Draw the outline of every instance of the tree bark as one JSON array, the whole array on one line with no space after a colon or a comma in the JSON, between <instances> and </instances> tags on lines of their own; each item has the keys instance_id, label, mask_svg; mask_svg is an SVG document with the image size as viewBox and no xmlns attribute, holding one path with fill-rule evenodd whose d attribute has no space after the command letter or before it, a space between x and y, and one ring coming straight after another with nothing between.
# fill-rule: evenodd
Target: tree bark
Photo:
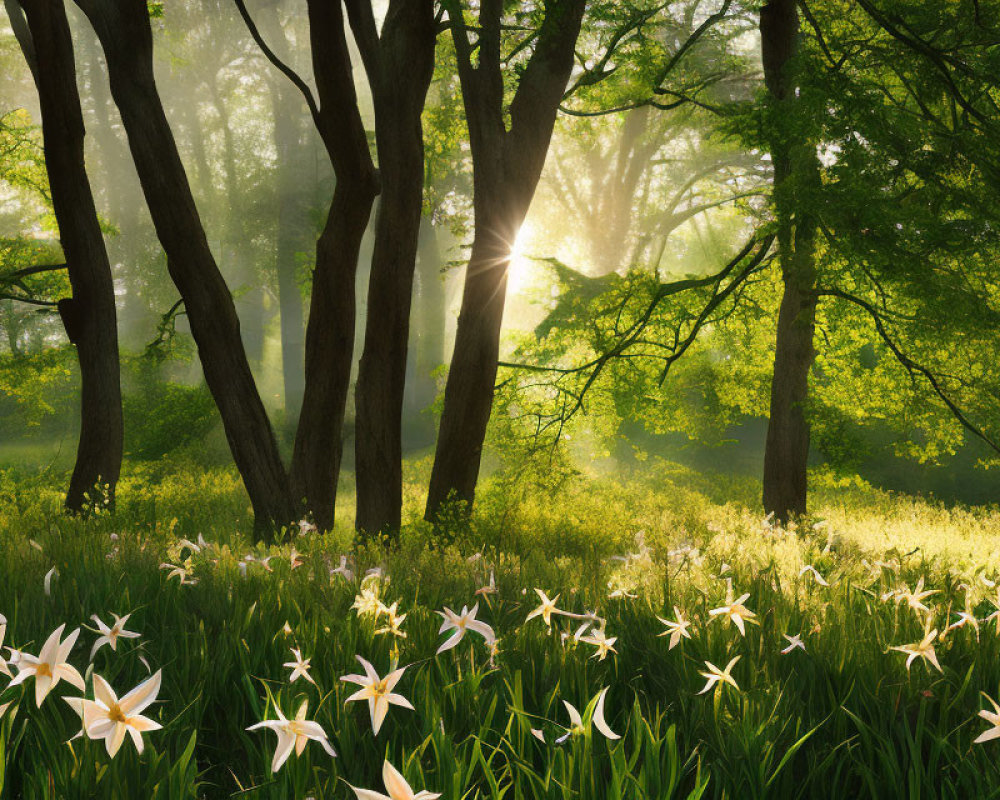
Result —
<instances>
[{"instance_id":1,"label":"tree bark","mask_svg":"<svg viewBox=\"0 0 1000 800\"><path fill-rule=\"evenodd\" d=\"M240 335L240 326L231 294L212 255L154 79L152 35L146 3L141 0L75 0L93 25L104 49L113 97L120 111L134 161L159 240L166 252L169 272L183 299L207 383L218 407L233 456L253 505L258 533L266 538L275 527L287 524L296 518L296 508L269 421L252 376Z\"/></svg>"},{"instance_id":2,"label":"tree bark","mask_svg":"<svg viewBox=\"0 0 1000 800\"><path fill-rule=\"evenodd\" d=\"M456 49L473 159L475 234L466 278L425 513L426 519L435 521L443 504L452 498L472 505L493 398L511 247L530 206L546 158L560 102L568 85L586 0L553 0L547 4L535 49L525 66L509 109L510 127L505 124L503 80L500 63L502 0L483 0L480 8L479 66L473 68L467 30L457 1L447 4Z\"/></svg>"},{"instance_id":3,"label":"tree bark","mask_svg":"<svg viewBox=\"0 0 1000 800\"><path fill-rule=\"evenodd\" d=\"M332 529L334 523L337 485L343 452L342 431L350 380L353 353L356 302L355 281L360 247L378 189L378 181L358 107L341 5L323 0L308 0L313 67L319 101L316 114L316 124L338 180L324 229L318 241L306 338L305 393L296 436L292 466L292 483L320 530Z\"/></svg>"},{"instance_id":4,"label":"tree bark","mask_svg":"<svg viewBox=\"0 0 1000 800\"><path fill-rule=\"evenodd\" d=\"M402 487L402 412L406 374L411 302L419 236L423 194L424 152L421 116L433 71L436 35L433 0L391 0L379 38L365 36L366 19L352 18L373 93L381 193L375 227L364 344L356 389L356 429L357 529L370 534L397 531L401 523Z\"/></svg>"},{"instance_id":5,"label":"tree bark","mask_svg":"<svg viewBox=\"0 0 1000 800\"><path fill-rule=\"evenodd\" d=\"M809 373L814 359L813 341L816 305L816 277L813 257L815 221L800 193L818 177L814 151L797 130L793 120L797 105L794 68L798 36L798 16L795 0L772 0L762 8L760 22L765 80L770 95L776 123L771 146L783 291L778 320L769 419L764 458L763 495L764 510L782 524L807 511L807 471L810 431L807 413Z\"/></svg>"},{"instance_id":6,"label":"tree bark","mask_svg":"<svg viewBox=\"0 0 1000 800\"><path fill-rule=\"evenodd\" d=\"M81 375L81 428L76 461L65 502L68 511L83 511L89 494L92 501L100 501L106 488L106 499L112 503L120 470L123 446L123 422L115 297L112 274L85 165L84 152L85 129L77 86L72 38L63 0L22 0L33 50L25 49L25 56L38 67L32 69L39 95L46 166L54 208L72 290L72 298L58 303L68 336L77 349Z\"/></svg>"}]
</instances>

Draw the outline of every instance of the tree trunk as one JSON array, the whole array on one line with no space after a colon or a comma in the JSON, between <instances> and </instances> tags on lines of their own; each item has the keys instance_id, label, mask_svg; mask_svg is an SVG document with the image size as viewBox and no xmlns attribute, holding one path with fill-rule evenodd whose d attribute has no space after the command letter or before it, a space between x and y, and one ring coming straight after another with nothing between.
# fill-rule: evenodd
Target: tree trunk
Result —
<instances>
[{"instance_id":1,"label":"tree trunk","mask_svg":"<svg viewBox=\"0 0 1000 800\"><path fill-rule=\"evenodd\" d=\"M92 501L100 499L106 486L107 500L112 503L121 465L123 445L123 424L114 282L84 161L85 130L76 80L73 44L63 0L23 0L23 4L38 69L33 69L40 101L45 158L53 204L72 289L72 298L59 301L59 307L70 341L76 345L81 375L81 429L76 461L65 502L68 511L82 511L90 493Z\"/></svg>"},{"instance_id":2,"label":"tree trunk","mask_svg":"<svg viewBox=\"0 0 1000 800\"><path fill-rule=\"evenodd\" d=\"M483 202L476 202L476 233L466 274L455 344L445 390L445 398L427 504L427 519L434 519L444 502L451 500L465 501L470 508L474 499L486 431L491 411L499 353L499 343L505 300L511 241L526 211L519 214L506 214L499 211L487 211Z\"/></svg>"},{"instance_id":3,"label":"tree trunk","mask_svg":"<svg viewBox=\"0 0 1000 800\"><path fill-rule=\"evenodd\" d=\"M354 285L361 241L368 223L375 194L373 187L357 186L338 180L326 224L317 244L305 353L305 393L296 436L292 466L292 482L320 530L332 530L335 518L336 491L343 453L342 433L353 357L356 298Z\"/></svg>"},{"instance_id":4,"label":"tree trunk","mask_svg":"<svg viewBox=\"0 0 1000 800\"><path fill-rule=\"evenodd\" d=\"M406 373L411 301L422 210L424 157L421 117L433 70L436 35L432 0L394 0L389 6L369 78L373 92L381 191L371 266L364 347L356 387L356 424L357 530L369 533L398 530L401 523L402 485L402 412Z\"/></svg>"},{"instance_id":5,"label":"tree trunk","mask_svg":"<svg viewBox=\"0 0 1000 800\"><path fill-rule=\"evenodd\" d=\"M233 299L210 250L179 153L156 88L153 71L153 43L146 3L139 0L76 0L97 32L107 59L112 94L119 109L154 226L167 256L168 271L182 296L209 389L219 409L231 450L253 506L257 531L262 535L295 519L296 508L267 415L255 385L240 335L240 326Z\"/></svg>"},{"instance_id":6,"label":"tree trunk","mask_svg":"<svg viewBox=\"0 0 1000 800\"><path fill-rule=\"evenodd\" d=\"M305 391L295 442L292 466L292 483L320 530L330 530L334 523L337 485L342 457L342 431L350 380L353 353L356 303L355 284L360 246L378 190L378 181L357 103L341 5L323 0L308 0L313 69L320 103L314 119L338 180L324 229L318 241L306 338Z\"/></svg>"},{"instance_id":7,"label":"tree trunk","mask_svg":"<svg viewBox=\"0 0 1000 800\"><path fill-rule=\"evenodd\" d=\"M475 233L446 388L425 517L433 522L445 502L453 497L471 509L492 402L511 248L530 205L545 162L557 114L573 66L574 50L586 4L585 0L553 0L546 5L534 51L521 72L519 83L508 108L509 129L505 119L504 84L500 63L502 0L485 0L480 4L478 66L473 68L468 34L459 2L448 3L469 130L474 176Z\"/></svg>"},{"instance_id":8,"label":"tree trunk","mask_svg":"<svg viewBox=\"0 0 1000 800\"><path fill-rule=\"evenodd\" d=\"M816 304L813 252L815 222L799 192L818 178L814 149L795 132L794 117L797 107L793 66L797 50L798 18L795 0L772 0L762 8L760 22L765 81L770 93L774 118L772 152L779 249L784 287L778 321L768 429L764 457L763 496L764 510L782 524L807 511L807 467L810 433L807 416L808 378L814 358L813 342Z\"/></svg>"}]
</instances>

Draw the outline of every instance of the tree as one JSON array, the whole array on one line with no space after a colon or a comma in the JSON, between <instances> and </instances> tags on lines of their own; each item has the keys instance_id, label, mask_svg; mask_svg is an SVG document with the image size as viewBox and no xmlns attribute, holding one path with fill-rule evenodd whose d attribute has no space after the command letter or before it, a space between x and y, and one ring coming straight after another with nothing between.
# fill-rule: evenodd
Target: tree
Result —
<instances>
[{"instance_id":1,"label":"tree","mask_svg":"<svg viewBox=\"0 0 1000 800\"><path fill-rule=\"evenodd\" d=\"M406 379L410 313L421 220L424 178L424 150L421 117L434 68L434 48L437 34L432 0L391 0L380 34L376 29L370 1L352 0L347 6L373 95L381 193L375 228L364 345L356 388L356 427L357 529L369 533L398 530L401 522L402 488L402 410Z\"/></svg>"},{"instance_id":2,"label":"tree","mask_svg":"<svg viewBox=\"0 0 1000 800\"><path fill-rule=\"evenodd\" d=\"M478 65L472 65L472 44L459 0L445 2L456 51L472 151L474 179L475 235L467 268L455 345L450 365L425 517L435 519L443 503L452 497L472 505L494 389L511 248L531 202L544 165L559 106L565 94L574 61L574 48L581 29L586 0L554 0L545 6L533 52L524 67L508 108L506 104L501 52L503 4L500 0L483 0L479 13Z\"/></svg>"},{"instance_id":3,"label":"tree","mask_svg":"<svg viewBox=\"0 0 1000 800\"><path fill-rule=\"evenodd\" d=\"M778 229L778 247L784 285L778 320L769 419L764 461L763 500L765 510L781 522L806 512L809 429L807 410L809 372L814 359L813 340L817 301L814 256L816 221L810 210L809 193L820 180L814 144L803 135L803 124L797 117L798 103L796 75L799 34L798 12L795 0L771 0L760 9L761 45L765 84L769 93L769 125L774 176L774 198Z\"/></svg>"},{"instance_id":4,"label":"tree","mask_svg":"<svg viewBox=\"0 0 1000 800\"><path fill-rule=\"evenodd\" d=\"M159 238L166 253L169 273L182 296L208 385L219 409L229 444L254 509L256 526L263 534L296 518L296 506L267 415L257 391L240 334L240 326L233 299L210 249L178 150L158 93L153 74L153 41L146 2L139 0L77 0L101 41L107 62L112 94L120 111L142 187Z\"/></svg>"},{"instance_id":5,"label":"tree","mask_svg":"<svg viewBox=\"0 0 1000 800\"><path fill-rule=\"evenodd\" d=\"M40 101L46 169L73 297L61 299L57 306L70 342L76 346L81 375L81 428L76 460L65 502L68 511L82 511L88 502L113 501L121 465L123 446L123 424L115 295L111 269L84 161L84 122L77 88L73 44L63 0L22 0L23 19L16 2L9 0L7 7L23 53L31 69ZM21 271L20 278L48 267L40 266Z\"/></svg>"}]
</instances>

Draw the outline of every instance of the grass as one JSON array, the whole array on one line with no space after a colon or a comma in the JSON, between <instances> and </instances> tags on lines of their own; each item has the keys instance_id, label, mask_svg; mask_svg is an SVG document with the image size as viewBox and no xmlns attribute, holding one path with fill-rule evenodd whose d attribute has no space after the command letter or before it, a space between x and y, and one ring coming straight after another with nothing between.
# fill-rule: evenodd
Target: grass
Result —
<instances>
[{"instance_id":1,"label":"grass","mask_svg":"<svg viewBox=\"0 0 1000 800\"><path fill-rule=\"evenodd\" d=\"M951 508L816 476L815 520L789 532L766 525L753 506L757 488L659 463L625 484L580 477L543 496L498 473L482 491L472 523L435 534L418 522L407 527L396 548L353 547L350 529L295 538L296 568L288 546L266 552L247 543L248 504L233 473L174 464L129 467L115 517L101 512L85 522L64 517L53 479L0 472L0 611L9 619L5 644L34 654L51 631L131 612L128 627L142 635L87 659L97 634L85 629L69 659L91 681L97 672L122 694L161 668L164 683L150 714L164 729L147 733L141 758L127 741L112 760L99 740L72 739L81 722L61 698L79 693L63 682L36 709L32 682L0 691L0 705L11 703L0 724L0 796L15 798L347 798L350 785L380 790L383 759L395 765L413 786L455 798L984 798L1000 796L1000 743L972 741L990 726L976 714L1000 693L1000 638L993 623L951 630L933 642L944 672L889 648L922 640L926 615L883 595L925 579L932 623L942 632L967 602L980 620L994 610L1000 511ZM339 755L331 759L316 742L271 774L275 734L246 728L281 711L290 717L304 699ZM364 703L345 703L356 687L339 679L359 670L358 653L384 675L395 664L407 667L396 689L415 709L393 706L376 738ZM398 600L406 639L376 632L386 624L351 609L361 583L330 572L349 553L356 577L379 566L384 577L366 582L386 605ZM597 661L594 646L573 636L581 621L563 616L524 621L537 602L536 587L558 597L559 610L600 616L617 652ZM472 605L500 637L496 655L474 632L440 656L439 609ZM565 700L591 717L597 693L607 686L606 721L622 739L608 740L591 725L556 744L570 726ZM726 599L727 579L757 617L742 637L734 626L708 614ZM671 650L658 617L673 618L675 605L692 621L691 636ZM703 694L705 661L723 667L736 656L736 683ZM310 660L314 684L287 681L292 646ZM169 579L162 563L188 564L197 584ZM418 509L421 465L414 465L408 505ZM806 648L782 655L786 635L801 634ZM198 552L179 541L200 535L211 544ZM497 593L475 595L494 573ZM799 571L811 563L830 585Z\"/></svg>"}]
</instances>

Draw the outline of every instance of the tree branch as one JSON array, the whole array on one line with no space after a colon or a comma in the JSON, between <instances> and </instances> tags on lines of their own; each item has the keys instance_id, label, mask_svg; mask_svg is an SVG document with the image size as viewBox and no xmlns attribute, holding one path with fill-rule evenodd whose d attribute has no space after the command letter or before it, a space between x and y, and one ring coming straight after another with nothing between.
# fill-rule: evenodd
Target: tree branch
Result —
<instances>
[{"instance_id":1,"label":"tree branch","mask_svg":"<svg viewBox=\"0 0 1000 800\"><path fill-rule=\"evenodd\" d=\"M910 358L896 343L891 337L885 326L880 314L876 308L863 299L839 289L833 288L819 290L816 295L836 297L853 304L864 310L871 318L879 335L899 362L908 372L921 374L928 382L933 390L964 428L987 444L993 450L1000 453L1000 445L971 421L957 404L950 398L938 379L931 370Z\"/></svg>"},{"instance_id":2,"label":"tree branch","mask_svg":"<svg viewBox=\"0 0 1000 800\"><path fill-rule=\"evenodd\" d=\"M245 6L245 0L233 0L252 37L266 58L296 86L302 94L309 109L311 115L318 129L323 129L318 105L308 85L294 70L280 59L277 55L267 44Z\"/></svg>"}]
</instances>

